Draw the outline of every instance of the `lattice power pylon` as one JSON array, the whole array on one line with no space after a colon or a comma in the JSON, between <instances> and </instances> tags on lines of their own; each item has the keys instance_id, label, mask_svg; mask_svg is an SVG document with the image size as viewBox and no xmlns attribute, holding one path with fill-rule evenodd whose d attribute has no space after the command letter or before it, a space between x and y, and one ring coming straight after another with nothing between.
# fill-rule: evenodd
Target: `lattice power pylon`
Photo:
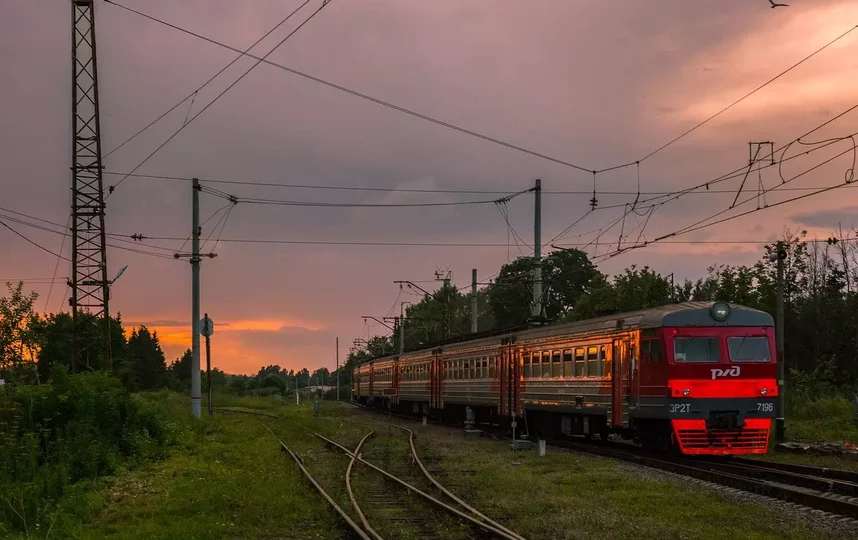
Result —
<instances>
[{"instance_id":1,"label":"lattice power pylon","mask_svg":"<svg viewBox=\"0 0 858 540\"><path fill-rule=\"evenodd\" d=\"M95 21L93 0L72 0L72 59L73 71L72 100L73 142L72 173L72 276L70 285L72 292L71 302L74 324L72 347L72 370L79 363L89 366L89 359L101 351L105 369L111 369L110 323L109 314L109 284L107 274L104 195L103 190L98 88ZM100 344L88 339L82 347L82 336L92 335L90 327L103 325L103 340Z\"/></svg>"}]
</instances>

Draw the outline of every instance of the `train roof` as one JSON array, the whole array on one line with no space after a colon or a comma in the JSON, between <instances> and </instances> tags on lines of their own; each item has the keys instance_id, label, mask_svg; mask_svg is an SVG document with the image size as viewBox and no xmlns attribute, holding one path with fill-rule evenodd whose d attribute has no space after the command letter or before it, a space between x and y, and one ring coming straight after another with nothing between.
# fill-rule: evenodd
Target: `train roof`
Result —
<instances>
[{"instance_id":1,"label":"train roof","mask_svg":"<svg viewBox=\"0 0 858 540\"><path fill-rule=\"evenodd\" d=\"M526 329L512 329L505 331L496 331L484 336L474 336L470 339L466 336L458 340L404 353L409 356L417 356L430 353L434 350L441 348L448 352L496 344L499 345L508 338L515 336L518 343L549 338L561 334L597 333L615 330L630 330L643 328L712 326L723 327L735 326L744 327L774 326L774 320L768 313L744 306L726 303L729 307L728 316L723 320L717 320L713 315L713 306L725 302L699 301L693 302L673 303L631 312L618 313L585 320L550 325ZM364 361L360 365L392 359L399 355L388 355Z\"/></svg>"}]
</instances>

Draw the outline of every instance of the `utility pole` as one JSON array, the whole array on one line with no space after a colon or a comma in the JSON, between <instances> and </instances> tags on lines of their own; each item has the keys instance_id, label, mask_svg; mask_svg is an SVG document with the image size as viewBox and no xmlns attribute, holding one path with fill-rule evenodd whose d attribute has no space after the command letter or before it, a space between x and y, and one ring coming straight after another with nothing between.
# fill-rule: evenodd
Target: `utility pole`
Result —
<instances>
[{"instance_id":1,"label":"utility pole","mask_svg":"<svg viewBox=\"0 0 858 540\"><path fill-rule=\"evenodd\" d=\"M784 389L785 370L784 359L784 268L787 253L782 242L778 241L775 252L769 255L770 260L777 261L776 324L776 349L777 377L778 391L776 411L775 438L777 442L783 442L785 435L785 412Z\"/></svg>"},{"instance_id":2,"label":"utility pole","mask_svg":"<svg viewBox=\"0 0 858 540\"><path fill-rule=\"evenodd\" d=\"M542 280L541 257L541 179L536 179L534 188L533 189L535 197L534 232L533 282L533 291L532 314L533 319L539 319L542 315Z\"/></svg>"},{"instance_id":3,"label":"utility pole","mask_svg":"<svg viewBox=\"0 0 858 540\"><path fill-rule=\"evenodd\" d=\"M340 399L340 377L339 366L338 343L338 336L336 339L336 363L337 377L336 381L337 389L337 401L341 400Z\"/></svg>"},{"instance_id":4,"label":"utility pole","mask_svg":"<svg viewBox=\"0 0 858 540\"><path fill-rule=\"evenodd\" d=\"M471 333L478 333L477 292L477 269L472 269L472 281L471 294L472 292L471 305L472 316L471 325Z\"/></svg>"},{"instance_id":5,"label":"utility pole","mask_svg":"<svg viewBox=\"0 0 858 540\"><path fill-rule=\"evenodd\" d=\"M112 369L109 299L109 283L107 276L105 213L100 127L94 0L73 0L71 4L72 12L72 122L73 128L72 143L72 276L68 283L72 293L70 300L73 322L72 345L72 372L76 370L82 351L80 340L85 333L84 326L103 317L104 326L103 349L104 369ZM89 368L90 349L87 349L86 364Z\"/></svg>"},{"instance_id":6,"label":"utility pole","mask_svg":"<svg viewBox=\"0 0 858 540\"><path fill-rule=\"evenodd\" d=\"M201 229L199 221L199 195L201 188L198 178L193 178L192 183L192 252L188 254L178 253L174 254L174 258L189 257L192 271L192 345L191 402L192 414L199 419L201 412L201 383L200 360L200 263L203 256L210 258L216 257L214 253L200 254L200 243Z\"/></svg>"}]
</instances>

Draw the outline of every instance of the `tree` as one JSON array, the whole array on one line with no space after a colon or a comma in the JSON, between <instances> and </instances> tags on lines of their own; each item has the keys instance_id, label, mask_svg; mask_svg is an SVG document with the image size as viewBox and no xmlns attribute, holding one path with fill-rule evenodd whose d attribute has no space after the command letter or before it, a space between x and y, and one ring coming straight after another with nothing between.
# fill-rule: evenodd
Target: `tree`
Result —
<instances>
[{"instance_id":1,"label":"tree","mask_svg":"<svg viewBox=\"0 0 858 540\"><path fill-rule=\"evenodd\" d=\"M157 332L152 333L142 324L138 329L134 330L128 341L128 359L130 363L135 388L142 390L149 390L161 387L165 382L165 376L167 368L164 354L159 343Z\"/></svg>"},{"instance_id":2,"label":"tree","mask_svg":"<svg viewBox=\"0 0 858 540\"><path fill-rule=\"evenodd\" d=\"M320 385L324 386L329 384L331 375L329 371L326 367L322 367L315 370L312 374L311 379L314 385Z\"/></svg>"},{"instance_id":3,"label":"tree","mask_svg":"<svg viewBox=\"0 0 858 540\"><path fill-rule=\"evenodd\" d=\"M646 267L638 269L633 265L621 274L614 277L612 282L602 281L600 286L591 288L580 299L577 309L573 310L570 319L579 320L595 317L609 313L633 311L657 306L670 298L673 293L673 289L670 282L666 278ZM593 282L598 283L598 279Z\"/></svg>"},{"instance_id":4,"label":"tree","mask_svg":"<svg viewBox=\"0 0 858 540\"><path fill-rule=\"evenodd\" d=\"M182 356L174 361L170 366L170 370L178 380L185 383L190 382L192 370L192 349L186 349Z\"/></svg>"},{"instance_id":5,"label":"tree","mask_svg":"<svg viewBox=\"0 0 858 540\"><path fill-rule=\"evenodd\" d=\"M18 382L25 382L31 373L38 381L38 374L35 363L38 346L38 338L39 318L32 308L38 296L34 291L24 295L22 281L15 286L6 284L10 296L0 298L0 376Z\"/></svg>"},{"instance_id":6,"label":"tree","mask_svg":"<svg viewBox=\"0 0 858 540\"><path fill-rule=\"evenodd\" d=\"M47 380L51 372L51 366L55 364L64 365L71 371L72 365L73 318L71 313L63 312L49 315L39 320L38 329L39 350L37 356L39 374L42 380ZM104 340L103 319L93 319L91 315L81 313L77 344L79 357L78 365L73 368L77 371L92 371L105 367L103 346ZM130 368L127 363L126 341L120 313L116 316L110 318L111 354L116 374L124 381L130 380Z\"/></svg>"},{"instance_id":7,"label":"tree","mask_svg":"<svg viewBox=\"0 0 858 540\"><path fill-rule=\"evenodd\" d=\"M574 249L551 252L542 262L543 297L542 299L545 319L553 320L568 318L582 297L591 290L602 288L605 284L605 278L594 266L584 251ZM497 279L489 288L489 302L499 329L521 325L531 318L533 295L533 259L529 257L521 257L510 263L503 265Z\"/></svg>"}]
</instances>

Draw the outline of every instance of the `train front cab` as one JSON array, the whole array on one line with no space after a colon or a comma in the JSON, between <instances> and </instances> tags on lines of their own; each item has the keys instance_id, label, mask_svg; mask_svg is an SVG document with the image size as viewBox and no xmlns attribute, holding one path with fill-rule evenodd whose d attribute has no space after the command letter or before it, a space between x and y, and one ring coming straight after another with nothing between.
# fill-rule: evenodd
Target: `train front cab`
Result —
<instances>
[{"instance_id":1,"label":"train front cab","mask_svg":"<svg viewBox=\"0 0 858 540\"><path fill-rule=\"evenodd\" d=\"M667 398L663 411L669 420L671 442L682 454L698 455L766 454L776 407L777 388L773 320L767 313L718 302L709 309L709 325L701 324L699 315L688 320L664 321L668 324L657 330L654 335L660 338L642 342L642 358L652 369L642 369L641 394L658 387L666 388Z\"/></svg>"}]
</instances>

